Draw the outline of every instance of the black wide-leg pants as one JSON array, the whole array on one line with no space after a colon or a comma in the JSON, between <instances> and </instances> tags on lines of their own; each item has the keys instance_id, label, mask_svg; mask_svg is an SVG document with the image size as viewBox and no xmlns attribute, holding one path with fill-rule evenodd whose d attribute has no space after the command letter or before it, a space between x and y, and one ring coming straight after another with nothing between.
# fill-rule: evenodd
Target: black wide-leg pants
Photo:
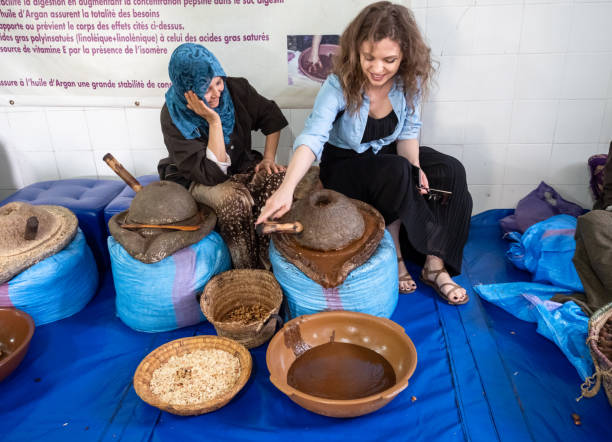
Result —
<instances>
[{"instance_id":1,"label":"black wide-leg pants","mask_svg":"<svg viewBox=\"0 0 612 442\"><path fill-rule=\"evenodd\" d=\"M428 179L430 188L452 191L452 196L445 201L441 198L431 199L426 195L421 195L417 188L419 170L405 158L397 154L396 143L385 146L375 155L371 149L362 153L333 146L328 143L324 149L320 165L320 177L324 187L340 192L351 198L361 200L375 207L383 216L387 225L398 219L402 222L401 241L402 255L422 265L426 255L435 255L442 259L451 275L460 274L464 246L467 240L472 207L472 200L467 187L465 171L461 163L456 159L425 146L420 147L420 165Z\"/></svg>"}]
</instances>

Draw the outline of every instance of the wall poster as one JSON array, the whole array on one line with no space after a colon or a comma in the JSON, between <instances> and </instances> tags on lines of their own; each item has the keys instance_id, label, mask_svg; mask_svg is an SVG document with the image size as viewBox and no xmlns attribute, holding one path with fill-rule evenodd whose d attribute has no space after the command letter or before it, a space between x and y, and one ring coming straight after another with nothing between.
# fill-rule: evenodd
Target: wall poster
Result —
<instances>
[{"instance_id":1,"label":"wall poster","mask_svg":"<svg viewBox=\"0 0 612 442\"><path fill-rule=\"evenodd\" d=\"M331 55L337 48L338 36L357 12L372 1L362 0L0 0L0 105L43 105L116 106L133 105L136 101L143 106L160 106L169 83L167 68L170 55L175 47L184 42L201 43L215 54L229 76L245 76L264 95L276 100L281 107L310 107L322 81L329 72ZM407 6L410 1L399 1Z\"/></svg>"}]
</instances>

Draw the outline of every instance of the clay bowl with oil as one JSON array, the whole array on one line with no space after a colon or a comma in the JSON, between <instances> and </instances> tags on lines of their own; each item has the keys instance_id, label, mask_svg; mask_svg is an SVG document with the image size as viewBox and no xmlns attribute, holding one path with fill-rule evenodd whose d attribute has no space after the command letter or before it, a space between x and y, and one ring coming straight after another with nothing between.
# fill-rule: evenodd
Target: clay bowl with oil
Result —
<instances>
[{"instance_id":1,"label":"clay bowl with oil","mask_svg":"<svg viewBox=\"0 0 612 442\"><path fill-rule=\"evenodd\" d=\"M18 366L26 355L35 327L33 319L26 313L20 310L13 308L0 308L0 382L12 373Z\"/></svg>"},{"instance_id":2,"label":"clay bowl with oil","mask_svg":"<svg viewBox=\"0 0 612 442\"><path fill-rule=\"evenodd\" d=\"M300 316L288 322L284 326L271 340L267 350L266 360L271 382L294 402L312 412L326 416L344 418L360 416L376 411L386 405L408 386L408 382L416 367L417 357L415 346L402 327L391 320L362 313L342 311L332 311ZM355 399L332 399L311 395L292 387L288 382L288 373L295 360L307 350L330 342L347 343L361 346L374 351L385 358L395 372L395 383L390 387L378 393Z\"/></svg>"}]
</instances>

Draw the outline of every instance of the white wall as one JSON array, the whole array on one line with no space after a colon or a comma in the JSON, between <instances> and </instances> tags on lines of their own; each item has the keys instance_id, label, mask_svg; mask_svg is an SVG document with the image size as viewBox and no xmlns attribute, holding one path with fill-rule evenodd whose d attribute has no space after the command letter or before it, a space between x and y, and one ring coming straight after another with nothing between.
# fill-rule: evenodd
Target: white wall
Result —
<instances>
[{"instance_id":1,"label":"white wall","mask_svg":"<svg viewBox=\"0 0 612 442\"><path fill-rule=\"evenodd\" d=\"M413 9L439 63L438 86L424 105L421 142L459 158L466 167L469 185L475 202L474 213L491 208L511 207L543 179L554 186L562 195L587 207L592 204L588 189L587 158L594 153L607 153L612 134L612 0L593 1L487 0L413 0ZM136 108L12 107L4 104L0 108L0 199L19 188L37 181L82 176L112 177L112 173L100 159L109 150L135 175L154 173L158 160L166 154L159 126L159 110ZM290 156L289 147L303 126L308 110L284 109L290 125L282 134L278 162L286 162ZM254 147L263 148L263 137L254 135Z\"/></svg>"}]
</instances>

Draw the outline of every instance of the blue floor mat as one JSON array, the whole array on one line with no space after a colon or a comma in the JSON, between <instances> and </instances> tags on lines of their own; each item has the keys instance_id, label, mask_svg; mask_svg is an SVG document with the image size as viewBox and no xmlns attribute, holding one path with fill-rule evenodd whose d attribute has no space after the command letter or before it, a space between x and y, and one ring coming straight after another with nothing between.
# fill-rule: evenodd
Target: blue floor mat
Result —
<instances>
[{"instance_id":1,"label":"blue floor mat","mask_svg":"<svg viewBox=\"0 0 612 442\"><path fill-rule=\"evenodd\" d=\"M580 381L575 371L554 344L536 333L534 324L524 323L496 307L478 299L470 289L471 302L459 308L446 304L427 286L410 295L402 295L392 319L402 325L417 347L418 365L407 389L385 407L370 415L352 419L335 419L312 414L293 403L269 382L265 359L266 345L251 351L254 364L251 378L243 390L224 408L209 414L193 417L181 417L162 412L142 402L136 395L131 383L134 371L146 354L165 342L196 334L214 334L214 329L207 323L167 333L149 334L132 331L115 316L114 291L111 276L107 274L97 295L83 311L70 318L40 327L36 331L29 351L21 366L0 385L0 419L4 424L0 431L2 441L74 441L307 440L346 440L501 441L610 440L606 425L612 417L612 411L603 395L576 403ZM456 279L462 285L518 280L528 276L508 265L503 255L506 245L501 239L497 222L506 212L495 211L474 217L468 244L465 251L464 273ZM576 427L570 417L574 411L582 417L582 427ZM419 268L410 266L411 274L418 275Z\"/></svg>"},{"instance_id":2,"label":"blue floor mat","mask_svg":"<svg viewBox=\"0 0 612 442\"><path fill-rule=\"evenodd\" d=\"M512 438L508 440L561 441L577 440L604 441L610 440L610 423L612 419L612 410L603 392L594 398L575 401L580 394L581 380L575 369L565 357L555 344L536 332L536 324L521 321L494 305L480 299L472 292L473 301L478 301L481 311L476 319L470 315L470 309L460 310L472 350L476 356L476 364L481 375L482 383L492 410L499 410L509 406L518 407L527 439ZM531 281L531 275L516 268L505 259L504 253L510 245L503 238L498 222L509 211L496 210L483 213L472 218L469 240L464 251L464 275L472 285L520 281ZM497 428L509 423L496 411L494 415ZM571 413L577 413L581 418L582 426L575 426ZM489 332L484 334L476 324L482 320ZM490 367L490 359L498 359L502 366ZM506 384L506 388L499 390L500 383ZM514 399L510 397L509 386Z\"/></svg>"}]
</instances>

